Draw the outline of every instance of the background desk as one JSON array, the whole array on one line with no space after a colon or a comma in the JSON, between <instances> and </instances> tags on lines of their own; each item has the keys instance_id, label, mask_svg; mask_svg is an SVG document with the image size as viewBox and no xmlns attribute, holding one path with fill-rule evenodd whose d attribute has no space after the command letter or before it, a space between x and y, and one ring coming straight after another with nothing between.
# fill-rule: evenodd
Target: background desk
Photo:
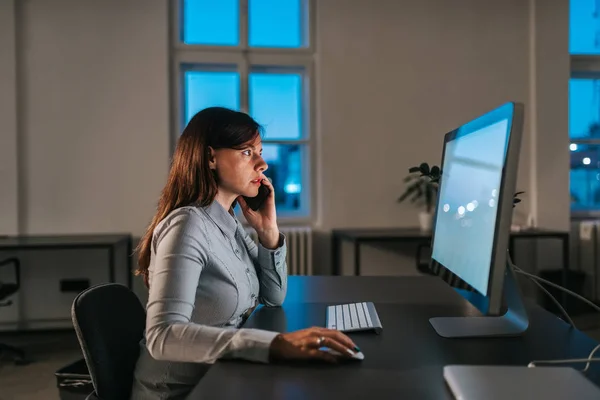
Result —
<instances>
[{"instance_id":1,"label":"background desk","mask_svg":"<svg viewBox=\"0 0 600 400\"><path fill-rule=\"evenodd\" d=\"M378 228L376 229L334 229L331 234L332 246L332 274L337 276L342 275L341 257L340 256L342 243L344 240L352 242L354 247L354 276L361 276L360 249L361 243L414 243L425 244L430 247L432 236L430 232L423 232L418 228ZM569 267L570 256L569 251L569 232L539 229L530 229L517 232L511 232L509 239L509 250L514 262L517 263L514 249L516 239L557 239L561 241L562 247L562 286L567 287L567 278ZM566 304L566 294L562 293L560 299L563 306Z\"/></svg>"},{"instance_id":2,"label":"background desk","mask_svg":"<svg viewBox=\"0 0 600 400\"><path fill-rule=\"evenodd\" d=\"M124 251L121 256L125 258L125 264L128 270L127 277L127 284L130 289L132 288L132 263L131 259L132 247L132 239L131 235L125 234L114 234L110 235L29 235L7 236L0 236L0 251L41 250L65 250L88 249L105 249L107 252L107 265L109 273L109 282L116 282L115 263L118 255L119 246L124 246Z\"/></svg>"},{"instance_id":3,"label":"background desk","mask_svg":"<svg viewBox=\"0 0 600 400\"><path fill-rule=\"evenodd\" d=\"M213 366L193 391L188 399L330 399L334 398L355 399L371 398L384 399L452 399L442 376L443 365L454 363L477 364L526 365L533 360L575 358L586 358L597 343L586 335L569 327L566 323L536 305L529 306L531 327L522 338L445 339L438 336L429 323L429 318L436 316L456 316L479 315L478 311L450 287L437 277L310 277L290 276L286 301L282 308L258 308L247 321L246 327L285 332L313 326L324 326L327 304L354 301L374 301L383 325L383 334L359 333L350 335L365 354L365 361L339 365L296 363L259 364L240 361L220 361ZM591 364L587 376L600 387L600 364Z\"/></svg>"},{"instance_id":4,"label":"background desk","mask_svg":"<svg viewBox=\"0 0 600 400\"><path fill-rule=\"evenodd\" d=\"M16 256L22 260L22 284L12 306L0 309L0 331L62 329L72 326L70 311L72 302L77 293L92 285L104 282L114 282L123 283L132 289L132 237L128 234L84 234L82 235L28 235L0 237L0 258L7 256ZM71 251L77 262L70 259Z\"/></svg>"},{"instance_id":5,"label":"background desk","mask_svg":"<svg viewBox=\"0 0 600 400\"><path fill-rule=\"evenodd\" d=\"M334 229L331 234L332 246L332 269L333 275L342 275L340 254L342 241L346 240L352 242L354 246L354 275L358 277L361 273L360 256L360 247L361 243L419 243L431 244L432 236L430 232L423 232L418 228L380 228L374 229L367 228L363 229ZM514 250L515 240L522 238L534 239L547 238L552 238L560 240L562 244L562 265L564 271L568 271L569 263L569 232L538 229L532 229L516 232L511 232L509 240L509 251L514 258Z\"/></svg>"}]
</instances>

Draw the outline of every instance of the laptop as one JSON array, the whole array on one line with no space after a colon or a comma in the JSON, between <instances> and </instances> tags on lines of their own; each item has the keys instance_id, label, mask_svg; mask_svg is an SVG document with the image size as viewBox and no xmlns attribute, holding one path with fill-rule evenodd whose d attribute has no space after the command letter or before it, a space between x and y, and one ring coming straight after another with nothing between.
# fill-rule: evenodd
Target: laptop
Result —
<instances>
[{"instance_id":1,"label":"laptop","mask_svg":"<svg viewBox=\"0 0 600 400\"><path fill-rule=\"evenodd\" d=\"M556 400L600 400L600 388L586 378L584 374L570 367L542 367L530 368L523 366L486 366L464 365L449 365L444 367L443 372L444 378L454 397L458 400L529 400L533 399Z\"/></svg>"}]
</instances>

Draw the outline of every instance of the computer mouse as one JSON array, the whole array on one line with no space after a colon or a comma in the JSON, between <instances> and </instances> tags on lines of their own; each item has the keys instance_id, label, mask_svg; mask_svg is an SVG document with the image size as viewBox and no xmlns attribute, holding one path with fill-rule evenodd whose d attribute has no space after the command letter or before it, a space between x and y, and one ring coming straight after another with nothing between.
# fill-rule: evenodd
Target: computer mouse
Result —
<instances>
[{"instance_id":1,"label":"computer mouse","mask_svg":"<svg viewBox=\"0 0 600 400\"><path fill-rule=\"evenodd\" d=\"M360 360L360 361L364 360L364 355L361 351L356 352L352 352L352 351L348 349L348 353L352 356L351 358L356 360ZM331 349L327 347L323 347L319 350L324 351L336 356L340 356L342 354L337 351L333 349Z\"/></svg>"}]
</instances>

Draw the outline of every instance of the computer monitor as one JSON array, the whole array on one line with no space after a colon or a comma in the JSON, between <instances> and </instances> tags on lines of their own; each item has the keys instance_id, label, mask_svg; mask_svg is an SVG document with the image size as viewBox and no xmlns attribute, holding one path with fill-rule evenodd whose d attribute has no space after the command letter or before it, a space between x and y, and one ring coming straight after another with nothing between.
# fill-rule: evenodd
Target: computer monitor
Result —
<instances>
[{"instance_id":1,"label":"computer monitor","mask_svg":"<svg viewBox=\"0 0 600 400\"><path fill-rule=\"evenodd\" d=\"M513 208L513 198L515 191L522 132L524 108L522 104L509 102L445 134L441 168L441 175L432 238L432 263L438 263L459 277L476 291L464 297L471 300L478 295L486 298L487 309L482 317L438 317L430 320L437 333L445 337L501 336L522 334L528 327L527 316L511 270L507 266L507 252ZM507 313L502 314L503 307L508 307Z\"/></svg>"}]
</instances>

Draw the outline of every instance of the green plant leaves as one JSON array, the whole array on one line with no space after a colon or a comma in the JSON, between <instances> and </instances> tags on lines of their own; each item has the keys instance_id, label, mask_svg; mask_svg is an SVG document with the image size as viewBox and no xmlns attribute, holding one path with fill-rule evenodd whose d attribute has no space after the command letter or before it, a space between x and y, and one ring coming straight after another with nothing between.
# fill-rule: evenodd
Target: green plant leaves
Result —
<instances>
[{"instance_id":1,"label":"green plant leaves","mask_svg":"<svg viewBox=\"0 0 600 400\"><path fill-rule=\"evenodd\" d=\"M437 166L433 166L430 171L430 175L433 182L438 182L441 176L441 169Z\"/></svg>"},{"instance_id":2,"label":"green plant leaves","mask_svg":"<svg viewBox=\"0 0 600 400\"><path fill-rule=\"evenodd\" d=\"M404 181L407 185L405 192L398 198L397 202L402 202L410 198L411 203L416 204L414 203L424 204L428 212L432 211L436 197L439 180L442 172L438 166L434 166L430 167L428 163L424 162L417 166L409 168L409 175L404 178Z\"/></svg>"},{"instance_id":3,"label":"green plant leaves","mask_svg":"<svg viewBox=\"0 0 600 400\"><path fill-rule=\"evenodd\" d=\"M519 203L522 201L521 199L517 197L518 195L526 193L523 191L519 191L515 193L513 197L513 208Z\"/></svg>"},{"instance_id":4,"label":"green plant leaves","mask_svg":"<svg viewBox=\"0 0 600 400\"><path fill-rule=\"evenodd\" d=\"M398 198L398 202L402 202L403 201L418 190L419 186L416 184L413 185L407 188L407 190Z\"/></svg>"}]
</instances>

